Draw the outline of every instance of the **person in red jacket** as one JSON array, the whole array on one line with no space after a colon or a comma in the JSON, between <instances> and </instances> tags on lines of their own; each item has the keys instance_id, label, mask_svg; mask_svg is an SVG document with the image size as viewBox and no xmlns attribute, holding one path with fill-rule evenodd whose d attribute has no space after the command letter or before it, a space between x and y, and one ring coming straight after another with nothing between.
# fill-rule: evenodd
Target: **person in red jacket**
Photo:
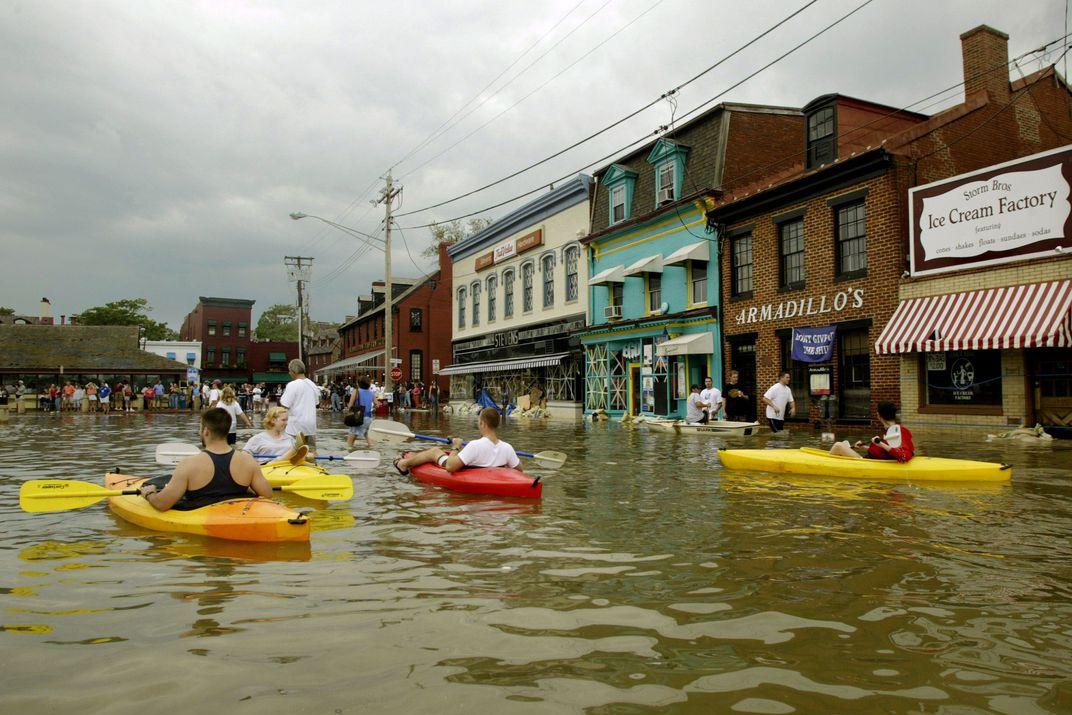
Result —
<instances>
[{"instance_id":1,"label":"person in red jacket","mask_svg":"<svg viewBox=\"0 0 1072 715\"><path fill-rule=\"evenodd\" d=\"M897 408L892 402L882 402L877 405L878 418L886 428L885 435L872 437L868 444L858 440L853 447L846 441L835 443L829 452L834 455L856 458L863 458L893 460L903 463L913 459L915 448L912 435L909 429L900 424L897 419ZM867 454L862 456L853 450L866 447Z\"/></svg>"}]
</instances>

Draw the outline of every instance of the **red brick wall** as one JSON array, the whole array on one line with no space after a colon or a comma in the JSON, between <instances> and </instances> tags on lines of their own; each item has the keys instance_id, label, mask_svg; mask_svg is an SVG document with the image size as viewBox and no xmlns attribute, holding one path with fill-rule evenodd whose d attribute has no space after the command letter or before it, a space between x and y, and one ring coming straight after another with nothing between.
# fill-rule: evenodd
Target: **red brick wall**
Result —
<instances>
[{"instance_id":1,"label":"red brick wall","mask_svg":"<svg viewBox=\"0 0 1072 715\"><path fill-rule=\"evenodd\" d=\"M865 151L868 147L875 148L881 145L883 139L921 122L921 118L913 115L897 113L891 115L891 109L854 102L851 98L839 98L836 109L837 117L838 157L846 160L852 153Z\"/></svg>"},{"instance_id":2,"label":"red brick wall","mask_svg":"<svg viewBox=\"0 0 1072 715\"><path fill-rule=\"evenodd\" d=\"M250 343L247 347L247 372L269 372L269 352L285 352L287 362L298 357L298 342L282 341L259 341ZM307 374L311 374L311 370L307 364ZM273 371L278 371L278 368L273 368ZM283 368L287 368L284 363Z\"/></svg>"},{"instance_id":3,"label":"red brick wall","mask_svg":"<svg viewBox=\"0 0 1072 715\"><path fill-rule=\"evenodd\" d=\"M751 184L766 174L771 174L803 161L802 140L804 133L804 116L799 114L769 114L734 110L730 114L722 187L726 192L738 186Z\"/></svg>"}]
</instances>

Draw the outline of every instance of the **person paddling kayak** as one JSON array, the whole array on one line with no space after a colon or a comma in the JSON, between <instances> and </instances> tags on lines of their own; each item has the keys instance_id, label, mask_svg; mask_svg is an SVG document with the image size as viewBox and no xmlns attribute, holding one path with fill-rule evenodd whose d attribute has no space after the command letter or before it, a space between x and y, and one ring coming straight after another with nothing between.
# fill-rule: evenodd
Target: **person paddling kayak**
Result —
<instances>
[{"instance_id":1,"label":"person paddling kayak","mask_svg":"<svg viewBox=\"0 0 1072 715\"><path fill-rule=\"evenodd\" d=\"M500 425L500 414L495 408L487 407L480 412L478 422L481 438L473 441L463 447L461 438L453 438L452 442L453 450L448 452L438 448L432 448L394 461L395 468L403 476L413 467L433 462L452 474L466 467L503 467L516 468L521 463L511 444L499 439L497 432Z\"/></svg>"},{"instance_id":2,"label":"person paddling kayak","mask_svg":"<svg viewBox=\"0 0 1072 715\"><path fill-rule=\"evenodd\" d=\"M144 484L138 491L156 510L163 511L182 505L193 508L229 499L249 496L251 491L260 497L272 497L272 488L252 456L246 452L236 451L228 444L227 437L232 418L224 409L213 408L202 413L200 433L205 448L203 452L183 459L166 485L159 492L156 484Z\"/></svg>"},{"instance_id":3,"label":"person paddling kayak","mask_svg":"<svg viewBox=\"0 0 1072 715\"><path fill-rule=\"evenodd\" d=\"M834 455L856 458L865 458L883 460L895 460L902 463L910 461L914 455L915 448L911 432L897 421L897 407L892 402L882 402L877 405L877 413L886 430L884 435L872 437L869 444L858 440L853 447L857 449L866 448L867 454L863 456L857 453L847 440L835 443L829 451Z\"/></svg>"}]
</instances>

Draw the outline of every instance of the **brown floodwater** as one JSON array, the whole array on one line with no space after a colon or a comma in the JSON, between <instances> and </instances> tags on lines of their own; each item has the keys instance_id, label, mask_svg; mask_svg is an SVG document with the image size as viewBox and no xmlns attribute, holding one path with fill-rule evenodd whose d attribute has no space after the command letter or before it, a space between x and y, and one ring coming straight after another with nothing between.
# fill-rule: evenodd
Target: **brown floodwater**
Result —
<instances>
[{"instance_id":1,"label":"brown floodwater","mask_svg":"<svg viewBox=\"0 0 1072 715\"><path fill-rule=\"evenodd\" d=\"M18 485L30 478L100 479L114 465L136 474L164 474L152 460L155 443L196 440L194 417L172 415L11 417L0 457L0 713L238 712L259 713L607 713L616 712L875 713L1072 713L1072 443L1038 447L986 442L975 433L919 434L927 454L1009 462L1015 467L1011 486L927 486L780 478L721 470L715 439L658 433L612 423L577 425L511 423L503 435L520 449L566 451L570 462L547 478L542 503L460 496L393 475L389 460L401 447L386 447L380 468L354 474L354 500L331 506L287 496L286 503L315 510L311 545L246 545L151 532L119 520L103 503L75 511L28 515L18 510ZM414 416L414 431L472 434L472 417ZM341 419L322 418L321 448L342 449ZM769 446L817 444L816 436L804 433L758 441Z\"/></svg>"}]
</instances>

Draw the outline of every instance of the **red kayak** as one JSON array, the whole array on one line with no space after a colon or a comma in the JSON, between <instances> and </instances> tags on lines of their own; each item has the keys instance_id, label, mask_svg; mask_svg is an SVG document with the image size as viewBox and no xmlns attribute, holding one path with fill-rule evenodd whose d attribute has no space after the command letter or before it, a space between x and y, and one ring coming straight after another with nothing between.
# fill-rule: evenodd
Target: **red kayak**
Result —
<instances>
[{"instance_id":1,"label":"red kayak","mask_svg":"<svg viewBox=\"0 0 1072 715\"><path fill-rule=\"evenodd\" d=\"M412 468L411 473L416 480L455 491L473 494L539 499L542 495L542 483L518 469L501 467L491 468L466 468L454 473L449 472L434 464L429 463Z\"/></svg>"}]
</instances>

